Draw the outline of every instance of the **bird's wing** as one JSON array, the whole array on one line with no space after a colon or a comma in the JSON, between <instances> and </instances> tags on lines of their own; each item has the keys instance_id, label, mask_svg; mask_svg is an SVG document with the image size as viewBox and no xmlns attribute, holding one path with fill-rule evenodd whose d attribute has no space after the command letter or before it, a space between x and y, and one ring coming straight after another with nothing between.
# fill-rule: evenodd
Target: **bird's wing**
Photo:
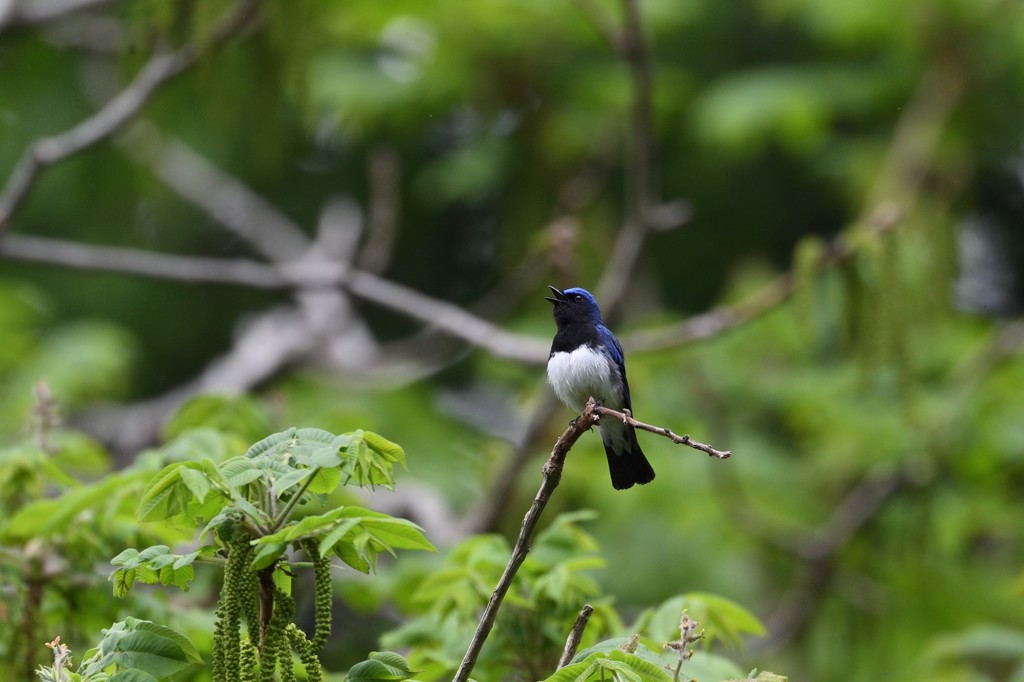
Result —
<instances>
[{"instance_id":1,"label":"bird's wing","mask_svg":"<svg viewBox=\"0 0 1024 682\"><path fill-rule=\"evenodd\" d=\"M612 332L602 324L597 324L596 329L598 342L609 354L611 358L617 366L623 385L624 408L631 409L631 403L628 383L626 377L624 354L621 346L618 340Z\"/></svg>"}]
</instances>

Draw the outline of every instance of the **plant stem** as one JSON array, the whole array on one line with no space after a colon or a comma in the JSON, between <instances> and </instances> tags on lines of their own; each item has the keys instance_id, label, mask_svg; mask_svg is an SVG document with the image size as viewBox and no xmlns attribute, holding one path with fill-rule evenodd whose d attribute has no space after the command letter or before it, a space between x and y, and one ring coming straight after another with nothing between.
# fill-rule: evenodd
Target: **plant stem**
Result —
<instances>
[{"instance_id":1,"label":"plant stem","mask_svg":"<svg viewBox=\"0 0 1024 682\"><path fill-rule=\"evenodd\" d=\"M271 532L276 532L287 520L291 512L304 494L320 469L316 467L303 483L301 488L289 500L283 509L275 517L272 522Z\"/></svg>"},{"instance_id":2,"label":"plant stem","mask_svg":"<svg viewBox=\"0 0 1024 682\"><path fill-rule=\"evenodd\" d=\"M468 649L454 677L452 682L467 682L484 644L493 626L498 609L518 570L529 552L532 538L541 514L546 506L554 489L559 484L566 456L579 437L594 424L594 403L590 402L579 417L572 422L556 443L547 462L542 469L543 481L524 519L510 559L484 610Z\"/></svg>"}]
</instances>

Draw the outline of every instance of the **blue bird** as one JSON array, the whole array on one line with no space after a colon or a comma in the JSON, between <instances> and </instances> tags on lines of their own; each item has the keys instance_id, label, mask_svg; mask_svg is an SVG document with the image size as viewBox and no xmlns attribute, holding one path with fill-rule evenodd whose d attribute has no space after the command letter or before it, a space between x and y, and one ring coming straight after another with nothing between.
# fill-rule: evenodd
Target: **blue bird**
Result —
<instances>
[{"instance_id":1,"label":"blue bird","mask_svg":"<svg viewBox=\"0 0 1024 682\"><path fill-rule=\"evenodd\" d=\"M562 291L549 286L555 296L545 299L553 303L553 314L557 327L547 365L547 378L559 399L571 409L581 413L590 397L604 406L615 410L632 409L622 348L615 336L603 323L598 303L589 292L581 288L572 288ZM655 473L638 444L634 427L614 419L603 419L597 427L606 451L613 487L620 490L632 487L635 483L646 484L655 479Z\"/></svg>"}]
</instances>

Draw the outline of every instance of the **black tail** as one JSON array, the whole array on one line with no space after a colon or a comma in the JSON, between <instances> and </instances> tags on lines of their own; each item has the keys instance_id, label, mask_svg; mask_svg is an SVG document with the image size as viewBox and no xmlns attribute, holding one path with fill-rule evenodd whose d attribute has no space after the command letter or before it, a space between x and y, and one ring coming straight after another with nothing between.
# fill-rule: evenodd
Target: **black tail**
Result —
<instances>
[{"instance_id":1,"label":"black tail","mask_svg":"<svg viewBox=\"0 0 1024 682\"><path fill-rule=\"evenodd\" d=\"M629 451L616 452L606 444L605 448L613 487L618 490L623 490L632 487L635 483L644 484L651 482L655 477L655 473L651 465L640 448L633 428L628 428L630 447Z\"/></svg>"}]
</instances>

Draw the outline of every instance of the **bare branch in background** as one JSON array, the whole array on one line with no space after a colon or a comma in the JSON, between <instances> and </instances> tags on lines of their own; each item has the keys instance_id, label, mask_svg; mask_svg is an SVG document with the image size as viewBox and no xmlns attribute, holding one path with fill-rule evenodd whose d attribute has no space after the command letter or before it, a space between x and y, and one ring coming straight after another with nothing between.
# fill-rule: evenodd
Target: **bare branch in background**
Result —
<instances>
[{"instance_id":1,"label":"bare branch in background","mask_svg":"<svg viewBox=\"0 0 1024 682\"><path fill-rule=\"evenodd\" d=\"M196 284L210 283L229 284L265 289L340 287L358 297L398 312L487 351L500 358L535 365L542 365L547 355L549 341L507 331L468 312L459 306L427 296L417 291L369 273L347 267L335 262L311 263L303 261L276 266L243 259L224 259L169 255L121 247L101 247L63 240L10 234L0 238L0 255L20 260L94 270L103 270Z\"/></svg>"},{"instance_id":2,"label":"bare branch in background","mask_svg":"<svg viewBox=\"0 0 1024 682\"><path fill-rule=\"evenodd\" d=\"M180 141L161 135L152 124L143 124L132 130L122 147L132 157L151 168L158 178L187 201L203 211L224 227L241 238L257 252L271 262L295 260L307 251L311 241L308 235L297 225L269 202L233 177L222 171Z\"/></svg>"},{"instance_id":3,"label":"bare branch in background","mask_svg":"<svg viewBox=\"0 0 1024 682\"><path fill-rule=\"evenodd\" d=\"M17 163L0 195L0 234L5 230L14 214L28 195L38 176L43 169L88 148L116 132L139 113L160 86L196 63L200 52L196 45L188 45L174 52L156 55L141 69L130 84L96 113L64 133L38 139L31 143ZM243 0L224 18L212 34L208 46L220 44L248 23L255 13L257 3L250 0Z\"/></svg>"},{"instance_id":4,"label":"bare branch in background","mask_svg":"<svg viewBox=\"0 0 1024 682\"><path fill-rule=\"evenodd\" d=\"M395 149L389 146L379 146L371 151L368 166L369 186L370 190L366 240L357 262L361 269L376 274L384 273L390 263L399 229L401 197L400 188L401 180L399 158Z\"/></svg>"},{"instance_id":5,"label":"bare branch in background","mask_svg":"<svg viewBox=\"0 0 1024 682\"><path fill-rule=\"evenodd\" d=\"M12 27L22 27L50 22L76 12L108 4L111 0L0 0L0 32Z\"/></svg>"}]
</instances>

